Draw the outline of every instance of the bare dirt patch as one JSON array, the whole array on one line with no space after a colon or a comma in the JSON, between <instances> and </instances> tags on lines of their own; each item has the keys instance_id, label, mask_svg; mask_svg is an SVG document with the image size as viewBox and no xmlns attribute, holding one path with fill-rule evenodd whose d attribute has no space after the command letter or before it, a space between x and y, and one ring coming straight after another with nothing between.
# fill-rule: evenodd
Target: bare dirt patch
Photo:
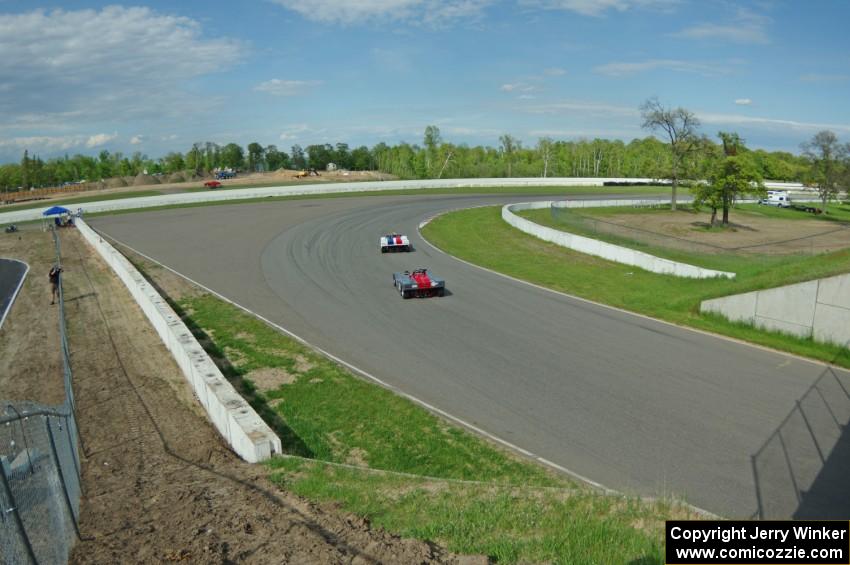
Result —
<instances>
[{"instance_id":1,"label":"bare dirt patch","mask_svg":"<svg viewBox=\"0 0 850 565\"><path fill-rule=\"evenodd\" d=\"M373 528L367 521L326 506L312 504L275 486L266 479L266 467L243 463L225 445L203 415L182 375L126 290L74 230L62 233L69 338L82 451L83 493L80 528L83 537L73 551L70 563L160 563L178 560L190 563L410 563L455 562L459 559L426 542L404 539ZM31 378L49 372L50 362L44 361L60 348L44 334L59 321L43 313L50 301L45 272L51 261L52 248L49 233L23 233L19 244L1 240L6 255L14 246L15 255L32 261L35 276L14 309L13 333L4 325L0 345L4 367L26 366L32 372L27 382L1 371L4 396L13 391L28 399L49 380ZM31 339L19 329L32 326L43 328ZM52 401L61 401L61 373L56 372L60 396Z\"/></svg>"},{"instance_id":2,"label":"bare dirt patch","mask_svg":"<svg viewBox=\"0 0 850 565\"><path fill-rule=\"evenodd\" d=\"M770 254L820 253L834 251L850 247L850 225L818 220L785 220L760 216L739 211L733 211L731 218L732 225L725 229L708 229L711 213L684 211L652 212L644 214L618 214L604 217L604 221L591 220L599 231L633 238L641 241L702 252L717 253L732 251L745 253ZM658 238L654 234L671 237Z\"/></svg>"},{"instance_id":3,"label":"bare dirt patch","mask_svg":"<svg viewBox=\"0 0 850 565\"><path fill-rule=\"evenodd\" d=\"M292 374L282 368L264 368L251 371L242 378L250 380L260 392L266 392L278 389L281 386L293 383L297 377L297 375Z\"/></svg>"},{"instance_id":4,"label":"bare dirt patch","mask_svg":"<svg viewBox=\"0 0 850 565\"><path fill-rule=\"evenodd\" d=\"M50 305L51 291L47 275L55 259L55 249L51 233L42 231L35 226L25 226L18 233L10 234L0 233L0 257L15 259L27 263L30 268L22 287L0 331L0 400L14 401L27 400L49 405L58 405L63 402L64 396L60 347L58 305ZM73 260L63 264L66 270L74 272L78 267ZM72 293L65 298L71 303L80 298Z\"/></svg>"}]
</instances>

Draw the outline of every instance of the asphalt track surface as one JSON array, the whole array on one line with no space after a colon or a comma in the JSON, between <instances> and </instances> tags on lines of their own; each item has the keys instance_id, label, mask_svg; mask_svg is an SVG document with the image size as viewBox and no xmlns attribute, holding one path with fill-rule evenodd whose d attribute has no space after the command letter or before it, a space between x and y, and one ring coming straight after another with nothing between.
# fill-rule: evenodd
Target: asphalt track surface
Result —
<instances>
[{"instance_id":1,"label":"asphalt track surface","mask_svg":"<svg viewBox=\"0 0 850 565\"><path fill-rule=\"evenodd\" d=\"M11 308L17 293L28 270L28 266L24 263L20 261L0 258L0 326L1 328L8 312Z\"/></svg>"},{"instance_id":2,"label":"asphalt track surface","mask_svg":"<svg viewBox=\"0 0 850 565\"><path fill-rule=\"evenodd\" d=\"M449 209L536 199L525 196L433 196L415 195L304 200L180 209L97 218L90 222L97 229L278 324L366 372L497 437L618 491L653 496L676 495L699 507L729 517L750 517L758 507L752 457L796 407L796 402L825 371L823 365L674 326L530 286L463 263L428 246L416 230L422 220ZM445 279L448 292L445 298L402 300L392 285L392 272L424 266ZM788 518L801 503L799 490L787 491L780 467L787 452L762 468L760 496L792 498ZM846 488L836 498L833 484L827 496L808 509L821 516L850 517ZM396 229L410 236L414 253L380 254L377 237ZM850 390L850 372L832 371Z\"/></svg>"}]
</instances>

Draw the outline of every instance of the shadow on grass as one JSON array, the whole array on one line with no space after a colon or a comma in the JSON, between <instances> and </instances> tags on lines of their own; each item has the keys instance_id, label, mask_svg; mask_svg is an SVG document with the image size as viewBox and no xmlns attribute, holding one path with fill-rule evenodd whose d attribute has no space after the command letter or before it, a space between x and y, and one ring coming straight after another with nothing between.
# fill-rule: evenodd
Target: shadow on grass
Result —
<instances>
[{"instance_id":1,"label":"shadow on grass","mask_svg":"<svg viewBox=\"0 0 850 565\"><path fill-rule=\"evenodd\" d=\"M215 343L213 339L202 329L182 307L178 304L151 278L142 265L135 261L131 261L138 270L166 301L189 329L226 378L257 413L272 429L281 440L282 447L285 453L310 458L315 458L315 454L297 434L268 403L262 395L258 394L253 384L243 378L242 373L230 363L225 354Z\"/></svg>"}]
</instances>

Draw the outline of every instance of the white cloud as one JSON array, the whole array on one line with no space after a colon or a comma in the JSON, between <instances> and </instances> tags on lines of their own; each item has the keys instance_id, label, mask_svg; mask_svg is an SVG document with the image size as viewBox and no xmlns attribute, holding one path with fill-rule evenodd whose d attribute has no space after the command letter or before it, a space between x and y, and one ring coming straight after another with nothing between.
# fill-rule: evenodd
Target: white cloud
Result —
<instances>
[{"instance_id":1,"label":"white cloud","mask_svg":"<svg viewBox=\"0 0 850 565\"><path fill-rule=\"evenodd\" d=\"M548 76L562 76L566 74L565 70L561 68L548 68L544 70L544 74Z\"/></svg>"},{"instance_id":2,"label":"white cloud","mask_svg":"<svg viewBox=\"0 0 850 565\"><path fill-rule=\"evenodd\" d=\"M86 141L85 145L89 148L92 148L103 145L117 138L118 136L117 132L112 134L107 134L103 133L90 136Z\"/></svg>"},{"instance_id":3,"label":"white cloud","mask_svg":"<svg viewBox=\"0 0 850 565\"><path fill-rule=\"evenodd\" d=\"M300 137L304 134L310 131L310 127L305 124L293 124L285 127L284 131L279 135L279 140L292 140L296 139Z\"/></svg>"},{"instance_id":4,"label":"white cloud","mask_svg":"<svg viewBox=\"0 0 850 565\"><path fill-rule=\"evenodd\" d=\"M81 135L49 136L22 136L0 139L0 148L11 149L27 149L34 154L41 152L64 151L82 147L93 148L104 144L117 138L117 133L109 134L102 133L89 136Z\"/></svg>"},{"instance_id":5,"label":"white cloud","mask_svg":"<svg viewBox=\"0 0 850 565\"><path fill-rule=\"evenodd\" d=\"M697 112L697 117L705 124L718 124L759 127L766 129L774 129L813 132L827 129L839 132L850 132L850 124L801 122L793 120L726 114L705 113Z\"/></svg>"},{"instance_id":6,"label":"white cloud","mask_svg":"<svg viewBox=\"0 0 850 565\"><path fill-rule=\"evenodd\" d=\"M499 89L504 92L532 92L538 89L536 87L526 83L520 82L515 83L508 83L501 85Z\"/></svg>"},{"instance_id":7,"label":"white cloud","mask_svg":"<svg viewBox=\"0 0 850 565\"><path fill-rule=\"evenodd\" d=\"M768 37L766 28L772 20L768 17L756 13L744 8L739 8L733 21L724 24L708 23L703 23L687 28L671 35L675 37L704 40L721 40L741 43L766 44L770 42Z\"/></svg>"},{"instance_id":8,"label":"white cloud","mask_svg":"<svg viewBox=\"0 0 850 565\"><path fill-rule=\"evenodd\" d=\"M130 140L130 144L135 145L141 144L143 141L143 137L145 136L139 135L134 135Z\"/></svg>"},{"instance_id":9,"label":"white cloud","mask_svg":"<svg viewBox=\"0 0 850 565\"><path fill-rule=\"evenodd\" d=\"M420 23L435 26L442 26L458 20L478 19L485 9L494 0L270 0L308 19L321 22L349 25L375 20L402 21L415 24Z\"/></svg>"},{"instance_id":10,"label":"white cloud","mask_svg":"<svg viewBox=\"0 0 850 565\"><path fill-rule=\"evenodd\" d=\"M146 7L109 6L100 10L89 9L74 11L41 9L21 14L0 14L0 83L7 88L0 100L0 127L30 130L43 126L60 130L80 130L100 120L111 123L122 120L159 118L182 114L210 104L208 98L187 94L182 87L189 81L203 75L226 69L240 59L244 50L243 43L224 38L206 38L198 21L185 17L160 14ZM27 116L26 120L14 116Z\"/></svg>"},{"instance_id":11,"label":"white cloud","mask_svg":"<svg viewBox=\"0 0 850 565\"><path fill-rule=\"evenodd\" d=\"M850 75L844 74L828 74L808 73L800 76L800 81L805 82L819 82L823 83L836 82L842 82L850 80Z\"/></svg>"},{"instance_id":12,"label":"white cloud","mask_svg":"<svg viewBox=\"0 0 850 565\"><path fill-rule=\"evenodd\" d=\"M526 112L538 114L573 114L582 116L603 117L639 117L639 112L637 108L618 106L600 103L579 101L564 101L550 104L542 104L524 107L519 109Z\"/></svg>"},{"instance_id":13,"label":"white cloud","mask_svg":"<svg viewBox=\"0 0 850 565\"><path fill-rule=\"evenodd\" d=\"M581 15L598 17L603 16L610 11L623 12L636 9L670 10L679 3L679 0L520 0L519 5L550 10L561 10L574 12Z\"/></svg>"},{"instance_id":14,"label":"white cloud","mask_svg":"<svg viewBox=\"0 0 850 565\"><path fill-rule=\"evenodd\" d=\"M748 98L739 98L741 99L737 99L734 101L736 105L742 105L747 106L752 104L752 100Z\"/></svg>"},{"instance_id":15,"label":"white cloud","mask_svg":"<svg viewBox=\"0 0 850 565\"><path fill-rule=\"evenodd\" d=\"M730 65L697 62L669 59L651 59L646 61L636 62L616 62L598 66L594 68L594 72L612 77L627 76L649 71L660 70L699 74L705 76L715 76L731 73Z\"/></svg>"},{"instance_id":16,"label":"white cloud","mask_svg":"<svg viewBox=\"0 0 850 565\"><path fill-rule=\"evenodd\" d=\"M312 80L290 80L272 79L259 84L253 90L263 92L277 96L292 96L302 94L309 89L322 84L322 81Z\"/></svg>"},{"instance_id":17,"label":"white cloud","mask_svg":"<svg viewBox=\"0 0 850 565\"><path fill-rule=\"evenodd\" d=\"M174 140L178 138L178 134L171 134L163 136L161 138L162 141L169 141Z\"/></svg>"}]
</instances>

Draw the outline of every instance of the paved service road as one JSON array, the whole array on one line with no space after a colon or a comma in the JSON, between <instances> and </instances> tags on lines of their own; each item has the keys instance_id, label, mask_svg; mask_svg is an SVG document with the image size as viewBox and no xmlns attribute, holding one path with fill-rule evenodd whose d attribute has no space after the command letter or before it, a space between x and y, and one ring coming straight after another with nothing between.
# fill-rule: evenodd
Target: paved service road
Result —
<instances>
[{"instance_id":1,"label":"paved service road","mask_svg":"<svg viewBox=\"0 0 850 565\"><path fill-rule=\"evenodd\" d=\"M417 195L292 201L221 206L124 215L93 220L94 227L177 270L400 389L520 447L616 490L649 495L680 495L696 506L730 517L751 516L758 508L751 458L795 406L795 402L825 370L821 365L649 320L522 284L465 264L434 250L421 240L416 228L421 220L445 209L530 200L527 196L421 196ZM425 266L446 279L449 294L442 299L402 300L392 285L391 272ZM417 250L411 254L380 254L377 237L393 229L408 234Z\"/></svg>"}]
</instances>

